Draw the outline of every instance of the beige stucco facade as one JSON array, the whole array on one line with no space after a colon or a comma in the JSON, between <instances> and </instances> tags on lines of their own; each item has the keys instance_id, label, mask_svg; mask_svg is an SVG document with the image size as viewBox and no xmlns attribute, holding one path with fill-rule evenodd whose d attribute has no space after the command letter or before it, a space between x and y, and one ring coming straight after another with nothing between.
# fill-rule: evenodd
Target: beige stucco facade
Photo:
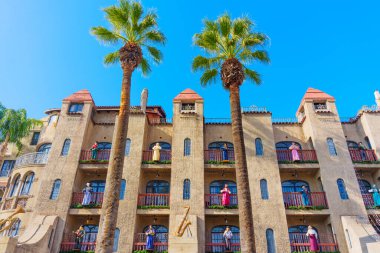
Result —
<instances>
[{"instance_id":1,"label":"beige stucco facade","mask_svg":"<svg viewBox=\"0 0 380 253\"><path fill-rule=\"evenodd\" d=\"M380 108L365 108L349 121L341 121L333 97L314 89L309 89L302 100L294 121L272 119L271 113L262 108L243 109L243 123L255 234L251 235L258 253L284 253L308 251L310 245L305 230L309 224L318 232L321 252L364 253L380 252L380 243L375 228L380 232L380 209L376 208L368 188L375 183L380 188L380 162L376 159L380 152ZM236 196L236 180L231 125L228 119L221 121L205 118L204 111L205 104L201 96L188 89L179 94L173 101L173 120L167 119L164 110L159 106L148 106L145 111L139 106L131 108L123 173L124 186L117 219L117 240L114 246L115 252L128 253L145 249L145 228L152 224L156 230L156 250L160 252L183 253L225 252L225 246L222 234L227 225L233 229L232 252L239 252L239 211ZM95 250L97 229L102 215L101 203L107 175L108 160L112 159L111 150L118 110L116 106L97 106L88 91L82 90L64 99L61 108L48 110L42 128L32 130L40 133L37 145L31 145L33 133L24 141L24 148L19 153L11 144L4 160L17 160L8 176L0 177L0 184L3 188L0 210L0 220L9 217L20 204L26 212L15 215L19 220L0 237L0 253L21 253L68 252L76 247L73 232L83 225L87 233L79 248L83 251ZM224 205L220 191L226 183L232 192L230 205ZM82 190L89 181L92 188L91 205L84 204ZM151 145L161 144L161 161L153 161ZM348 148L346 140L366 145L365 155L358 149ZM289 146L293 142L298 143L300 160L294 158ZM96 141L102 147L94 154L90 149ZM300 192L303 184L310 191L304 198ZM225 154L220 145L227 143L229 149ZM80 110L74 111L72 105L84 105ZM188 216L184 217L184 212L189 208ZM182 222L189 227L179 227ZM50 143L48 150L42 151Z\"/></svg>"}]
</instances>

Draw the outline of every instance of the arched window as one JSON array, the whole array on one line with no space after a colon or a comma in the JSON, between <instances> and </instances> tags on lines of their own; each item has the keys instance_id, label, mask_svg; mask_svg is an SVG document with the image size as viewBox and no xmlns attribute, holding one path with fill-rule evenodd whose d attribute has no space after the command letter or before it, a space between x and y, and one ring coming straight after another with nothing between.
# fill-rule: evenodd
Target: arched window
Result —
<instances>
[{"instance_id":1,"label":"arched window","mask_svg":"<svg viewBox=\"0 0 380 253\"><path fill-rule=\"evenodd\" d=\"M32 172L28 174L23 184L20 195L28 195L30 191L34 178L34 173Z\"/></svg>"},{"instance_id":2,"label":"arched window","mask_svg":"<svg viewBox=\"0 0 380 253\"><path fill-rule=\"evenodd\" d=\"M58 118L58 115L54 114L55 115L50 116L48 123L48 125L51 125L53 122L53 124L57 122Z\"/></svg>"},{"instance_id":3,"label":"arched window","mask_svg":"<svg viewBox=\"0 0 380 253\"><path fill-rule=\"evenodd\" d=\"M216 180L218 181L213 181L210 185L210 194L220 194L220 191L224 188L225 184L227 184L229 189L231 192L231 194L233 194L230 199L230 204L231 206L235 206L238 205L237 200L237 195L236 197L237 191L237 187L235 182L228 180ZM221 205L221 201L219 197L216 195L212 195L216 197L211 197L211 205Z\"/></svg>"},{"instance_id":4,"label":"arched window","mask_svg":"<svg viewBox=\"0 0 380 253\"><path fill-rule=\"evenodd\" d=\"M146 193L160 193L165 194L170 192L169 182L168 181L160 180L154 180L148 182L146 188Z\"/></svg>"},{"instance_id":5,"label":"arched window","mask_svg":"<svg viewBox=\"0 0 380 253\"><path fill-rule=\"evenodd\" d=\"M368 137L365 137L364 139L368 148L368 149L372 149L372 146L370 141Z\"/></svg>"},{"instance_id":6,"label":"arched window","mask_svg":"<svg viewBox=\"0 0 380 253\"><path fill-rule=\"evenodd\" d=\"M166 226L160 225L152 225L153 229L154 229L156 234L155 235L155 241L163 243L168 242L168 228ZM147 226L143 229L143 233L145 233L149 228L149 226Z\"/></svg>"},{"instance_id":7,"label":"arched window","mask_svg":"<svg viewBox=\"0 0 380 253\"><path fill-rule=\"evenodd\" d=\"M359 179L358 181L361 193L364 194L368 193L371 188L371 186L369 182L367 180Z\"/></svg>"},{"instance_id":8,"label":"arched window","mask_svg":"<svg viewBox=\"0 0 380 253\"><path fill-rule=\"evenodd\" d=\"M189 179L185 179L183 183L183 199L186 200L190 199L190 181Z\"/></svg>"},{"instance_id":9,"label":"arched window","mask_svg":"<svg viewBox=\"0 0 380 253\"><path fill-rule=\"evenodd\" d=\"M267 248L267 252L270 253L276 253L275 240L274 235L274 231L271 229L267 229L266 232Z\"/></svg>"},{"instance_id":10,"label":"arched window","mask_svg":"<svg viewBox=\"0 0 380 253\"><path fill-rule=\"evenodd\" d=\"M188 138L187 137L184 141L184 156L190 156L191 152L191 140Z\"/></svg>"},{"instance_id":11,"label":"arched window","mask_svg":"<svg viewBox=\"0 0 380 253\"><path fill-rule=\"evenodd\" d=\"M289 150L290 145L291 146L293 142L297 145L298 145L299 148L302 149L302 147L298 142L290 141L283 141L276 143L276 150Z\"/></svg>"},{"instance_id":12,"label":"arched window","mask_svg":"<svg viewBox=\"0 0 380 253\"><path fill-rule=\"evenodd\" d=\"M97 236L98 232L98 226L96 225L84 225L83 227L85 231L85 234L83 239L83 243L95 243L96 241Z\"/></svg>"},{"instance_id":13,"label":"arched window","mask_svg":"<svg viewBox=\"0 0 380 253\"><path fill-rule=\"evenodd\" d=\"M120 194L119 199L122 200L124 199L126 186L126 180L122 179L121 181L120 190Z\"/></svg>"},{"instance_id":14,"label":"arched window","mask_svg":"<svg viewBox=\"0 0 380 253\"><path fill-rule=\"evenodd\" d=\"M65 139L62 149L61 154L61 156L67 156L70 148L71 140L69 139Z\"/></svg>"},{"instance_id":15,"label":"arched window","mask_svg":"<svg viewBox=\"0 0 380 253\"><path fill-rule=\"evenodd\" d=\"M263 149L262 140L260 138L256 138L255 140L256 156L262 156L263 154Z\"/></svg>"},{"instance_id":16,"label":"arched window","mask_svg":"<svg viewBox=\"0 0 380 253\"><path fill-rule=\"evenodd\" d=\"M219 150L225 145L223 144L227 144L227 149L229 150L233 150L234 148L233 144L229 142L213 142L209 144L208 147L209 150Z\"/></svg>"},{"instance_id":17,"label":"arched window","mask_svg":"<svg viewBox=\"0 0 380 253\"><path fill-rule=\"evenodd\" d=\"M119 239L120 232L119 228L116 228L115 231L114 237L113 252L117 252L118 251L118 247Z\"/></svg>"},{"instance_id":18,"label":"arched window","mask_svg":"<svg viewBox=\"0 0 380 253\"><path fill-rule=\"evenodd\" d=\"M334 142L332 138L327 138L327 144L329 152L331 156L337 156L337 153Z\"/></svg>"},{"instance_id":19,"label":"arched window","mask_svg":"<svg viewBox=\"0 0 380 253\"><path fill-rule=\"evenodd\" d=\"M51 143L47 143L43 144L39 147L38 152L49 153L49 152L51 148Z\"/></svg>"},{"instance_id":20,"label":"arched window","mask_svg":"<svg viewBox=\"0 0 380 253\"><path fill-rule=\"evenodd\" d=\"M288 233L290 234L299 233L306 234L308 229L308 226L306 225L295 225L297 226L292 226L288 228ZM314 227L313 229L317 231Z\"/></svg>"},{"instance_id":21,"label":"arched window","mask_svg":"<svg viewBox=\"0 0 380 253\"><path fill-rule=\"evenodd\" d=\"M50 197L51 200L56 200L58 198L61 186L61 181L60 179L56 179L53 184L53 185Z\"/></svg>"},{"instance_id":22,"label":"arched window","mask_svg":"<svg viewBox=\"0 0 380 253\"><path fill-rule=\"evenodd\" d=\"M340 194L340 196L342 200L346 200L349 199L346 189L346 187L343 179L338 179L337 182L338 189Z\"/></svg>"},{"instance_id":23,"label":"arched window","mask_svg":"<svg viewBox=\"0 0 380 253\"><path fill-rule=\"evenodd\" d=\"M261 198L265 200L269 199L269 196L267 184L267 180L265 179L261 179L260 181L261 197Z\"/></svg>"},{"instance_id":24,"label":"arched window","mask_svg":"<svg viewBox=\"0 0 380 253\"><path fill-rule=\"evenodd\" d=\"M14 181L14 182L11 189L9 193L9 197L12 197L16 195L17 193L18 187L19 189L20 179L20 175L18 175Z\"/></svg>"},{"instance_id":25,"label":"arched window","mask_svg":"<svg viewBox=\"0 0 380 253\"><path fill-rule=\"evenodd\" d=\"M359 147L358 143L357 143L353 141L348 140L347 143L348 148L351 149L358 149Z\"/></svg>"},{"instance_id":26,"label":"arched window","mask_svg":"<svg viewBox=\"0 0 380 253\"><path fill-rule=\"evenodd\" d=\"M155 143L151 143L149 147L149 150L152 150L153 146L157 145L156 144L156 143L160 143L159 144L162 150L171 150L171 144L166 142L153 142Z\"/></svg>"},{"instance_id":27,"label":"arched window","mask_svg":"<svg viewBox=\"0 0 380 253\"><path fill-rule=\"evenodd\" d=\"M18 221L15 221L11 227L8 231L8 232L7 236L10 237L14 237L18 235L20 226L21 224L21 220L19 219L16 220Z\"/></svg>"},{"instance_id":28,"label":"arched window","mask_svg":"<svg viewBox=\"0 0 380 253\"><path fill-rule=\"evenodd\" d=\"M218 244L220 245L216 246L212 246L212 248L211 252L222 252L224 251L221 251L220 243L224 245L225 241L224 242L223 234L227 226L228 225L219 225L214 227L211 230L211 243L214 244ZM240 251L233 245L239 245L240 243L240 231L239 227L235 226L229 226L231 231L233 234L233 236L231 240L232 247L231 252Z\"/></svg>"},{"instance_id":29,"label":"arched window","mask_svg":"<svg viewBox=\"0 0 380 253\"><path fill-rule=\"evenodd\" d=\"M105 180L94 180L90 182L90 184L92 188L93 192L104 192L105 188Z\"/></svg>"},{"instance_id":30,"label":"arched window","mask_svg":"<svg viewBox=\"0 0 380 253\"><path fill-rule=\"evenodd\" d=\"M302 191L302 186L306 186L309 191L310 191L310 189L309 185L306 181L296 180L289 180L282 182L282 191L285 192L298 192Z\"/></svg>"},{"instance_id":31,"label":"arched window","mask_svg":"<svg viewBox=\"0 0 380 253\"><path fill-rule=\"evenodd\" d=\"M112 143L108 142L98 142L98 149L101 150L108 150L112 148Z\"/></svg>"},{"instance_id":32,"label":"arched window","mask_svg":"<svg viewBox=\"0 0 380 253\"><path fill-rule=\"evenodd\" d=\"M125 156L128 156L130 154L131 144L131 139L127 138L126 143L125 152Z\"/></svg>"}]
</instances>

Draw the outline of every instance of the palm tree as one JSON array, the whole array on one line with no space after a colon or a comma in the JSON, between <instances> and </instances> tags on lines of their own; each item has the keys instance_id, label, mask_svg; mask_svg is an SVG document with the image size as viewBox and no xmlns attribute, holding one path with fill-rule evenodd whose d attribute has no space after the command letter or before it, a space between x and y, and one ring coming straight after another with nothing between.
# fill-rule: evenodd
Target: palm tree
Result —
<instances>
[{"instance_id":1,"label":"palm tree","mask_svg":"<svg viewBox=\"0 0 380 253\"><path fill-rule=\"evenodd\" d=\"M30 132L34 127L42 125L42 122L38 120L32 118L28 118L26 110L24 109L15 110L6 108L0 104L0 141L2 144L0 150L0 165L4 158L7 147L9 143L14 143L20 152L22 145L22 139L28 136Z\"/></svg>"},{"instance_id":2,"label":"palm tree","mask_svg":"<svg viewBox=\"0 0 380 253\"><path fill-rule=\"evenodd\" d=\"M153 11L149 11L145 14L141 3L134 1L124 0L120 0L118 6L111 6L104 9L107 21L111 24L111 30L101 26L91 28L91 33L102 43L121 46L118 50L105 56L104 63L109 64L120 62L123 72L120 107L118 118L118 123L116 129L116 136L112 151L112 160L109 165L106 182L107 181L104 198L102 219L100 225L100 231L98 235L96 252L112 252L114 233L116 226L119 201L119 192L124 160L124 154L129 116L131 80L132 74L136 68L140 68L144 76L151 71L150 65L144 54L148 55L152 58L154 63L160 63L162 59L162 52L153 45L158 44L165 44L165 35L158 30L157 20L157 16Z\"/></svg>"},{"instance_id":3,"label":"palm tree","mask_svg":"<svg viewBox=\"0 0 380 253\"><path fill-rule=\"evenodd\" d=\"M230 105L232 124L233 143L235 148L235 155L237 182L239 205L239 214L241 246L241 251L247 253L255 252L253 221L249 182L243 133L240 99L240 87L246 78L257 84L261 83L260 75L255 71L249 68L253 63L257 61L265 63L269 63L269 58L266 50L258 50L257 47L265 45L267 38L264 34L253 31L254 24L249 18L245 17L239 18L232 20L228 14L224 14L215 21L204 20L204 28L201 33L195 34L194 39L194 44L205 50L206 56L198 56L193 59L192 69L195 71L204 71L200 79L202 86L205 86L216 81L219 74L224 88L228 90L230 94Z\"/></svg>"}]
</instances>

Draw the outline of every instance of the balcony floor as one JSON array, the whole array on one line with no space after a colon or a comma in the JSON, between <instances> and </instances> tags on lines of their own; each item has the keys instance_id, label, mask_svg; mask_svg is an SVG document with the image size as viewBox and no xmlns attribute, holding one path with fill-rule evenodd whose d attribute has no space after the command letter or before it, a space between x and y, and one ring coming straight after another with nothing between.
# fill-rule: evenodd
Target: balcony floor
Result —
<instances>
[{"instance_id":1,"label":"balcony floor","mask_svg":"<svg viewBox=\"0 0 380 253\"><path fill-rule=\"evenodd\" d=\"M70 208L69 210L69 214L72 215L100 215L101 213L101 208Z\"/></svg>"},{"instance_id":2,"label":"balcony floor","mask_svg":"<svg viewBox=\"0 0 380 253\"><path fill-rule=\"evenodd\" d=\"M286 215L292 216L295 215L295 216L300 215L304 215L321 216L329 216L330 214L329 210L328 209L318 210L292 210L286 209Z\"/></svg>"}]
</instances>

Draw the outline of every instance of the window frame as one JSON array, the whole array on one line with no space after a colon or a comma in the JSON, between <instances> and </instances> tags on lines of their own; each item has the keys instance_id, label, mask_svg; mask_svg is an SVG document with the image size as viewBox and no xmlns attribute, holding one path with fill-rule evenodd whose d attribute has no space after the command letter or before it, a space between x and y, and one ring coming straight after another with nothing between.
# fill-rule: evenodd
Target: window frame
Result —
<instances>
[{"instance_id":1,"label":"window frame","mask_svg":"<svg viewBox=\"0 0 380 253\"><path fill-rule=\"evenodd\" d=\"M349 197L347 192L347 188L346 188L344 180L342 178L338 178L336 182L337 182L337 186L338 190L341 200L349 200Z\"/></svg>"},{"instance_id":2,"label":"window frame","mask_svg":"<svg viewBox=\"0 0 380 253\"><path fill-rule=\"evenodd\" d=\"M185 138L184 141L184 156L190 156L191 154L191 139L189 138Z\"/></svg>"},{"instance_id":3,"label":"window frame","mask_svg":"<svg viewBox=\"0 0 380 253\"><path fill-rule=\"evenodd\" d=\"M62 180L60 179L55 179L53 183L52 189L51 192L49 199L51 200L55 200L58 199L59 196L62 183ZM57 183L59 183L59 184L57 188ZM57 189L58 188L58 191Z\"/></svg>"},{"instance_id":4,"label":"window frame","mask_svg":"<svg viewBox=\"0 0 380 253\"><path fill-rule=\"evenodd\" d=\"M268 228L267 230L266 228L266 235L267 251L269 253L276 253L276 249L275 236L274 230L272 228Z\"/></svg>"},{"instance_id":5,"label":"window frame","mask_svg":"<svg viewBox=\"0 0 380 253\"><path fill-rule=\"evenodd\" d=\"M8 177L13 169L15 165L16 160L3 160L3 161L0 171L0 177ZM4 167L7 166L7 168Z\"/></svg>"},{"instance_id":6,"label":"window frame","mask_svg":"<svg viewBox=\"0 0 380 253\"><path fill-rule=\"evenodd\" d=\"M69 105L68 112L70 114L78 114L83 112L84 104L85 103L72 103ZM72 109L73 108L75 109Z\"/></svg>"},{"instance_id":7,"label":"window frame","mask_svg":"<svg viewBox=\"0 0 380 253\"><path fill-rule=\"evenodd\" d=\"M129 138L127 138L126 141L125 151L124 155L127 156L131 155L130 154L131 148L131 139Z\"/></svg>"},{"instance_id":8,"label":"window frame","mask_svg":"<svg viewBox=\"0 0 380 253\"><path fill-rule=\"evenodd\" d=\"M327 145L330 157L331 156L337 156L338 154L336 148L336 146L333 138L329 137L326 140Z\"/></svg>"},{"instance_id":9,"label":"window frame","mask_svg":"<svg viewBox=\"0 0 380 253\"><path fill-rule=\"evenodd\" d=\"M191 183L190 179L186 178L185 180L184 178L183 185L183 200L190 200L191 196Z\"/></svg>"},{"instance_id":10,"label":"window frame","mask_svg":"<svg viewBox=\"0 0 380 253\"><path fill-rule=\"evenodd\" d=\"M70 138L66 138L64 141L61 152L61 154L59 155L63 156L67 156L70 150L71 143L71 139Z\"/></svg>"},{"instance_id":11,"label":"window frame","mask_svg":"<svg viewBox=\"0 0 380 253\"><path fill-rule=\"evenodd\" d=\"M34 131L31 139L30 144L32 146L36 146L38 143L40 136L41 132L39 131ZM37 138L34 137L37 135Z\"/></svg>"},{"instance_id":12,"label":"window frame","mask_svg":"<svg viewBox=\"0 0 380 253\"><path fill-rule=\"evenodd\" d=\"M256 156L264 156L264 149L262 141L262 139L258 137L258 138L255 139L255 152Z\"/></svg>"},{"instance_id":13,"label":"window frame","mask_svg":"<svg viewBox=\"0 0 380 253\"><path fill-rule=\"evenodd\" d=\"M269 200L269 193L267 180L263 178L263 179L260 180L260 185L261 199L265 200Z\"/></svg>"},{"instance_id":14,"label":"window frame","mask_svg":"<svg viewBox=\"0 0 380 253\"><path fill-rule=\"evenodd\" d=\"M22 196L28 196L32 187L34 181L35 173L33 172L29 172L31 173L28 173L23 182L21 190L19 195Z\"/></svg>"}]
</instances>

